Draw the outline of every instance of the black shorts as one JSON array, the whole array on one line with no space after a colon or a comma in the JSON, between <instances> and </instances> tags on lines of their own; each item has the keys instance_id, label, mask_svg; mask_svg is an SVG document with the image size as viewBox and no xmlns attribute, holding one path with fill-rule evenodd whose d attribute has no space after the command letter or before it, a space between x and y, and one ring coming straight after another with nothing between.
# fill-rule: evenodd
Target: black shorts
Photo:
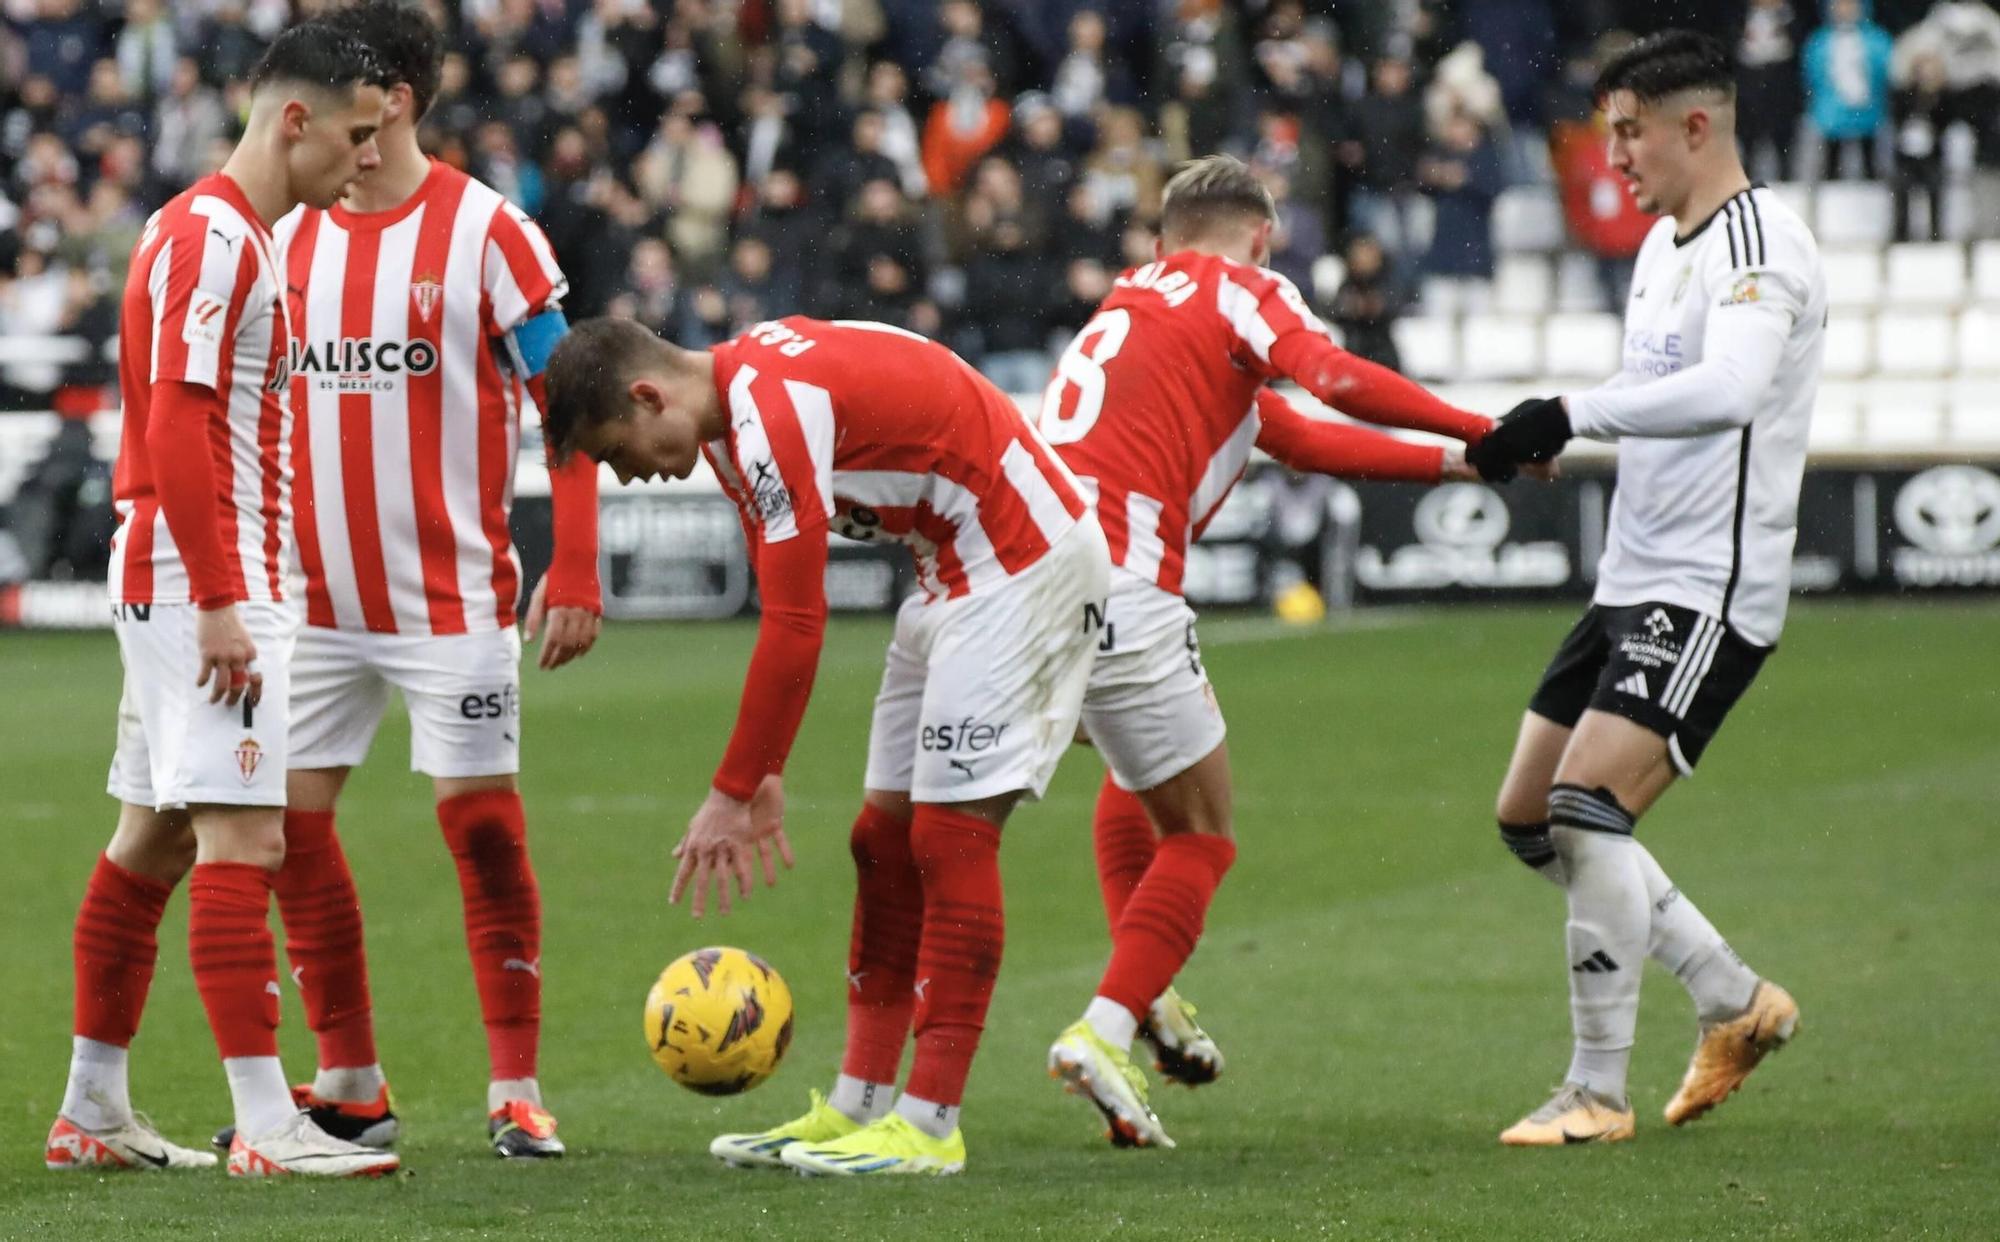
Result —
<instances>
[{"instance_id":1,"label":"black shorts","mask_svg":"<svg viewBox=\"0 0 2000 1242\"><path fill-rule=\"evenodd\" d=\"M1530 710L1565 727L1574 727L1587 707L1622 716L1664 737L1672 761L1682 775L1689 775L1726 715L1748 688L1771 649L1746 642L1716 618L1679 605L1651 602L1615 607L1592 605L1564 639L1531 699Z\"/></svg>"}]
</instances>

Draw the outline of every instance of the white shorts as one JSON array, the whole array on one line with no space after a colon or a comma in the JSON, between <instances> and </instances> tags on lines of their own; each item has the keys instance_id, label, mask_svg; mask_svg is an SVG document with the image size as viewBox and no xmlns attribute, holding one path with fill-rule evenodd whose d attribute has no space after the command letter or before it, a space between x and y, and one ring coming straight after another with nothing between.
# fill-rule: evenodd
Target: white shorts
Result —
<instances>
[{"instance_id":1,"label":"white shorts","mask_svg":"<svg viewBox=\"0 0 2000 1242\"><path fill-rule=\"evenodd\" d=\"M195 629L197 610L192 604L117 605L112 612L124 670L116 746L106 791L120 801L165 811L201 804L282 807L286 801L288 678L299 615L292 604L238 603L235 608L257 651L252 669L264 679L260 701L253 709L245 700L233 707L209 701L210 688L195 686L200 667Z\"/></svg>"},{"instance_id":2,"label":"white shorts","mask_svg":"<svg viewBox=\"0 0 2000 1242\"><path fill-rule=\"evenodd\" d=\"M352 632L308 626L300 636L293 664L290 749L292 769L353 768L365 759L394 689L400 690L411 720L411 770L439 779L509 775L519 772L521 638L513 627L489 632L438 636Z\"/></svg>"},{"instance_id":3,"label":"white shorts","mask_svg":"<svg viewBox=\"0 0 2000 1242\"><path fill-rule=\"evenodd\" d=\"M1036 563L1014 578L977 594L929 603L913 595L900 609L871 723L866 788L907 792L915 802L945 804L977 800L1021 789L1039 799L1074 736L1107 595L1109 563L1104 537L1093 516L1085 516Z\"/></svg>"},{"instance_id":4,"label":"white shorts","mask_svg":"<svg viewBox=\"0 0 2000 1242\"><path fill-rule=\"evenodd\" d=\"M1185 599L1118 567L1115 571L1103 637L1087 690L1081 719L1119 786L1132 792L1151 789L1184 772L1222 743L1227 729L1200 657L1193 611Z\"/></svg>"}]
</instances>

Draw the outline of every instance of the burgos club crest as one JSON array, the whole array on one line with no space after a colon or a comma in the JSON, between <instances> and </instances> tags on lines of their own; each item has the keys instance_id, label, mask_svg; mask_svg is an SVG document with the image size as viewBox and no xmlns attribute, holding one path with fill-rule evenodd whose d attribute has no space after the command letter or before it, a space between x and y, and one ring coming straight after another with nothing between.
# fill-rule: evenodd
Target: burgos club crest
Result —
<instances>
[{"instance_id":1,"label":"burgos club crest","mask_svg":"<svg viewBox=\"0 0 2000 1242\"><path fill-rule=\"evenodd\" d=\"M262 760L262 748L254 738L246 736L235 750L235 755L243 783L247 786L252 783L255 773Z\"/></svg>"}]
</instances>

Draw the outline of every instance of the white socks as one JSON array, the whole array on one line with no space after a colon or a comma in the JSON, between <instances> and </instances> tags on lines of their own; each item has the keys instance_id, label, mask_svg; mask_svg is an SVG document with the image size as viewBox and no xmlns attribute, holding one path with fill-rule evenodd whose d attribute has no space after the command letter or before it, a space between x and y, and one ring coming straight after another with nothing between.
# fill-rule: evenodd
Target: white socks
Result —
<instances>
[{"instance_id":1,"label":"white socks","mask_svg":"<svg viewBox=\"0 0 2000 1242\"><path fill-rule=\"evenodd\" d=\"M537 1078L532 1078L505 1080L494 1080L489 1083L487 1107L489 1114L499 1111L509 1100L524 1100L538 1107L542 1107L542 1099ZM376 1097L372 1093L365 1098L372 1100ZM375 1068L379 1078L379 1066Z\"/></svg>"},{"instance_id":2,"label":"white socks","mask_svg":"<svg viewBox=\"0 0 2000 1242\"><path fill-rule=\"evenodd\" d=\"M299 1111L293 1100L278 1057L271 1056L225 1058L223 1062L233 1100L235 1124L238 1134L246 1140L255 1140L275 1130Z\"/></svg>"},{"instance_id":3,"label":"white socks","mask_svg":"<svg viewBox=\"0 0 2000 1242\"><path fill-rule=\"evenodd\" d=\"M79 1035L73 1037L73 1054L60 1114L82 1129L89 1131L103 1131L126 1125L133 1120L128 1083L128 1052L126 1048L100 1042Z\"/></svg>"},{"instance_id":4,"label":"white socks","mask_svg":"<svg viewBox=\"0 0 2000 1242\"><path fill-rule=\"evenodd\" d=\"M1101 1039L1122 1051L1129 1051L1137 1032L1138 1017L1120 1004L1101 996L1094 996L1083 1015L1084 1020Z\"/></svg>"},{"instance_id":5,"label":"white socks","mask_svg":"<svg viewBox=\"0 0 2000 1242\"><path fill-rule=\"evenodd\" d=\"M842 1073L838 1075L828 1098L829 1105L859 1124L866 1125L887 1115L893 1109L896 1095L894 1084L876 1083Z\"/></svg>"},{"instance_id":6,"label":"white socks","mask_svg":"<svg viewBox=\"0 0 2000 1242\"><path fill-rule=\"evenodd\" d=\"M898 1099L894 1112L933 1138L945 1139L959 1127L960 1106L947 1106L905 1094Z\"/></svg>"},{"instance_id":7,"label":"white socks","mask_svg":"<svg viewBox=\"0 0 2000 1242\"><path fill-rule=\"evenodd\" d=\"M1736 1015L1748 1005L1759 978L1740 959L1705 916L1675 887L1649 851L1635 842L1647 892L1651 924L1648 954L1675 974L1694 1000L1699 1018L1703 1023Z\"/></svg>"},{"instance_id":8,"label":"white socks","mask_svg":"<svg viewBox=\"0 0 2000 1242\"><path fill-rule=\"evenodd\" d=\"M313 1086L313 1094L321 1100L354 1103L373 1103L378 1099L385 1084L385 1079L379 1064L362 1067L321 1068L317 1071Z\"/></svg>"},{"instance_id":9,"label":"white socks","mask_svg":"<svg viewBox=\"0 0 2000 1242\"><path fill-rule=\"evenodd\" d=\"M1646 956L1651 915L1639 846L1628 834L1556 824L1550 831L1566 874L1569 915L1567 937L1575 1052L1568 1079L1612 1101L1626 1098L1626 1072L1635 1032L1641 970Z\"/></svg>"}]
</instances>

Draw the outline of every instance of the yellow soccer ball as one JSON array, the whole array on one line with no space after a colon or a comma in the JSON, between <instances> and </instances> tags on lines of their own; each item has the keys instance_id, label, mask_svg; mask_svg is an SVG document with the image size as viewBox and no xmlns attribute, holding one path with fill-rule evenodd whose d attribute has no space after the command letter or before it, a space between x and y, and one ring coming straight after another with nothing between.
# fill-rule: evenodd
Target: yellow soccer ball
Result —
<instances>
[{"instance_id":1,"label":"yellow soccer ball","mask_svg":"<svg viewBox=\"0 0 2000 1242\"><path fill-rule=\"evenodd\" d=\"M667 1075L682 1086L705 1095L734 1095L757 1085L773 1074L792 1040L794 1009L789 988L775 970L755 955L736 948L708 947L685 954L667 966L651 989L644 1008L644 1034L654 1060Z\"/></svg>"}]
</instances>

